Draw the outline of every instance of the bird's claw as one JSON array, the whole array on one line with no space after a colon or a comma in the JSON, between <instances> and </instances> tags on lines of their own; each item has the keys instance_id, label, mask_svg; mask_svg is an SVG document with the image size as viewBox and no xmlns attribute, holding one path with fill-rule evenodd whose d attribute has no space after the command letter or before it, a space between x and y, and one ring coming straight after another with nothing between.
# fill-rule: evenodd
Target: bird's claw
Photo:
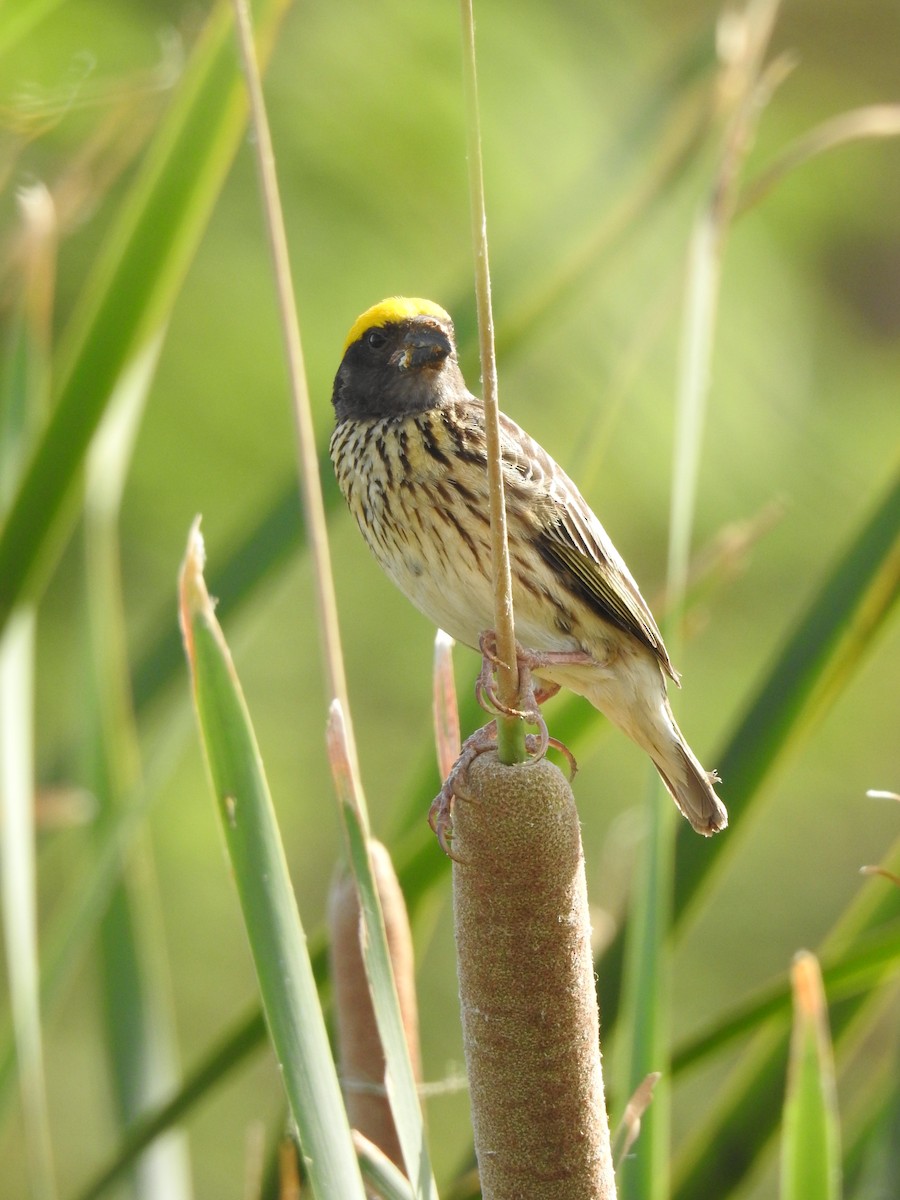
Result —
<instances>
[{"instance_id":1,"label":"bird's claw","mask_svg":"<svg viewBox=\"0 0 900 1200\"><path fill-rule=\"evenodd\" d=\"M577 761L575 757L566 745L559 739L550 736L547 743L560 753L566 761L568 768L568 773L569 783L573 780L578 769Z\"/></svg>"},{"instance_id":2,"label":"bird's claw","mask_svg":"<svg viewBox=\"0 0 900 1200\"><path fill-rule=\"evenodd\" d=\"M539 705L541 701L548 698L559 689L554 685L536 690L532 674L532 667L539 657L516 642L516 653L519 682L519 697L525 703L518 707L508 705L501 699L497 690L495 671L497 667L506 665L498 656L496 632L489 630L480 634L479 645L482 655L482 666L476 682L476 698L483 709L491 715L499 714L523 719L540 727L544 724Z\"/></svg>"},{"instance_id":3,"label":"bird's claw","mask_svg":"<svg viewBox=\"0 0 900 1200\"><path fill-rule=\"evenodd\" d=\"M539 704L559 691L558 685L547 683L536 689L532 671L534 666L549 665L555 656L531 651L517 644L516 649L519 678L519 707L506 705L499 697L494 674L495 668L502 664L497 654L496 634L487 630L479 639L483 664L475 685L476 699L488 714L520 718L537 727L537 733L528 734L525 740L526 750L533 759L541 760L552 745L567 760L570 781L578 770L576 760L564 743L550 735ZM459 756L430 808L428 820L442 850L454 861L460 861L451 849L452 831L452 806L455 798L466 798L461 786L469 767L476 757L497 745L497 729L495 719L471 735L463 745ZM574 655L560 654L559 660L571 661Z\"/></svg>"},{"instance_id":4,"label":"bird's claw","mask_svg":"<svg viewBox=\"0 0 900 1200\"><path fill-rule=\"evenodd\" d=\"M496 722L492 721L474 732L463 744L460 754L430 808L428 821L443 852L455 862L461 861L452 851L450 845L452 838L452 807L454 798L466 798L461 786L469 767L477 756L495 747L496 741Z\"/></svg>"}]
</instances>

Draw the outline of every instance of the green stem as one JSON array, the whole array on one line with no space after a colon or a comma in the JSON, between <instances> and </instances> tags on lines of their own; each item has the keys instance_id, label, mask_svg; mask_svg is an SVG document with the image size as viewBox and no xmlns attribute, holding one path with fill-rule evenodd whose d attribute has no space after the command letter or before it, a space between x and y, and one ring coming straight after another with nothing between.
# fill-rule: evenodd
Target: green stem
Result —
<instances>
[{"instance_id":1,"label":"green stem","mask_svg":"<svg viewBox=\"0 0 900 1200\"><path fill-rule=\"evenodd\" d=\"M523 720L518 717L497 716L497 751L500 762L509 765L522 762L526 760L525 739L525 726Z\"/></svg>"}]
</instances>

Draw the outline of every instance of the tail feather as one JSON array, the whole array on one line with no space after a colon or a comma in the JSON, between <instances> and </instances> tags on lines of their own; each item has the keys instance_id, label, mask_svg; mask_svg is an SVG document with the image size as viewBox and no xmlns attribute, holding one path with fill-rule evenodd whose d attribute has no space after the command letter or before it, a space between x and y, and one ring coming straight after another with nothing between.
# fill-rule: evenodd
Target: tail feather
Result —
<instances>
[{"instance_id":1,"label":"tail feather","mask_svg":"<svg viewBox=\"0 0 900 1200\"><path fill-rule=\"evenodd\" d=\"M705 771L689 747L674 718L663 684L660 706L637 707L632 709L632 718L638 711L642 719L630 722L626 732L646 750L678 808L696 832L708 837L724 829L728 823L727 811L716 793L714 785L719 782L717 773Z\"/></svg>"},{"instance_id":2,"label":"tail feather","mask_svg":"<svg viewBox=\"0 0 900 1200\"><path fill-rule=\"evenodd\" d=\"M650 756L666 787L681 812L699 834L710 837L728 825L727 811L714 790L719 776L705 771L691 750L676 723L666 693L665 680L659 663L645 650L627 655L623 653L614 670L603 668L599 662L595 668L557 668L541 673L541 678L567 687L584 696Z\"/></svg>"},{"instance_id":3,"label":"tail feather","mask_svg":"<svg viewBox=\"0 0 900 1200\"><path fill-rule=\"evenodd\" d=\"M676 805L694 829L703 836L710 836L726 828L728 821L727 812L714 787L719 781L717 773L705 771L693 753L675 721L664 689L658 705L634 705L623 722L621 712L609 714L649 755Z\"/></svg>"},{"instance_id":4,"label":"tail feather","mask_svg":"<svg viewBox=\"0 0 900 1200\"><path fill-rule=\"evenodd\" d=\"M656 754L652 755L653 761L666 787L679 809L697 832L704 836L710 836L724 829L728 823L727 811L715 791L714 786L719 780L716 772L706 772L697 761L683 739L676 749L678 764L681 768L676 775L672 768L673 756L669 756L664 763Z\"/></svg>"}]
</instances>

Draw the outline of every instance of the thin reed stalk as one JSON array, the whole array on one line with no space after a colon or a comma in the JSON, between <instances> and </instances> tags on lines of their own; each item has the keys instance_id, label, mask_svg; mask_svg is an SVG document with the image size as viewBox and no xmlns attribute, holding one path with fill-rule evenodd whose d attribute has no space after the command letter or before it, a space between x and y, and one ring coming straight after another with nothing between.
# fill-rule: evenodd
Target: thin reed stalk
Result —
<instances>
[{"instance_id":1,"label":"thin reed stalk","mask_svg":"<svg viewBox=\"0 0 900 1200\"><path fill-rule=\"evenodd\" d=\"M500 664L498 668L498 696L510 708L515 708L519 690L511 579L500 441L498 387L492 308L485 197L484 191L475 43L473 0L461 0L463 35L463 64L471 223L475 265L475 283L490 492L490 515L495 627ZM501 762L516 763L525 760L525 738L524 721L500 714L497 721L499 755Z\"/></svg>"}]
</instances>

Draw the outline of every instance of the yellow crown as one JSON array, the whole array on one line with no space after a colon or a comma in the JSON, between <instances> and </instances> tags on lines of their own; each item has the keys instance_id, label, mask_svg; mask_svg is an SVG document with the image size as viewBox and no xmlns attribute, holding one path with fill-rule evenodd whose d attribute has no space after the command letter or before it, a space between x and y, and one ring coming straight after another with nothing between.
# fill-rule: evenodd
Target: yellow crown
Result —
<instances>
[{"instance_id":1,"label":"yellow crown","mask_svg":"<svg viewBox=\"0 0 900 1200\"><path fill-rule=\"evenodd\" d=\"M344 352L368 330L372 328L378 328L391 323L398 323L417 316L432 316L447 324L452 325L451 319L445 310L433 302L426 299L395 296L388 298L369 308L356 319L351 328L344 344Z\"/></svg>"}]
</instances>

